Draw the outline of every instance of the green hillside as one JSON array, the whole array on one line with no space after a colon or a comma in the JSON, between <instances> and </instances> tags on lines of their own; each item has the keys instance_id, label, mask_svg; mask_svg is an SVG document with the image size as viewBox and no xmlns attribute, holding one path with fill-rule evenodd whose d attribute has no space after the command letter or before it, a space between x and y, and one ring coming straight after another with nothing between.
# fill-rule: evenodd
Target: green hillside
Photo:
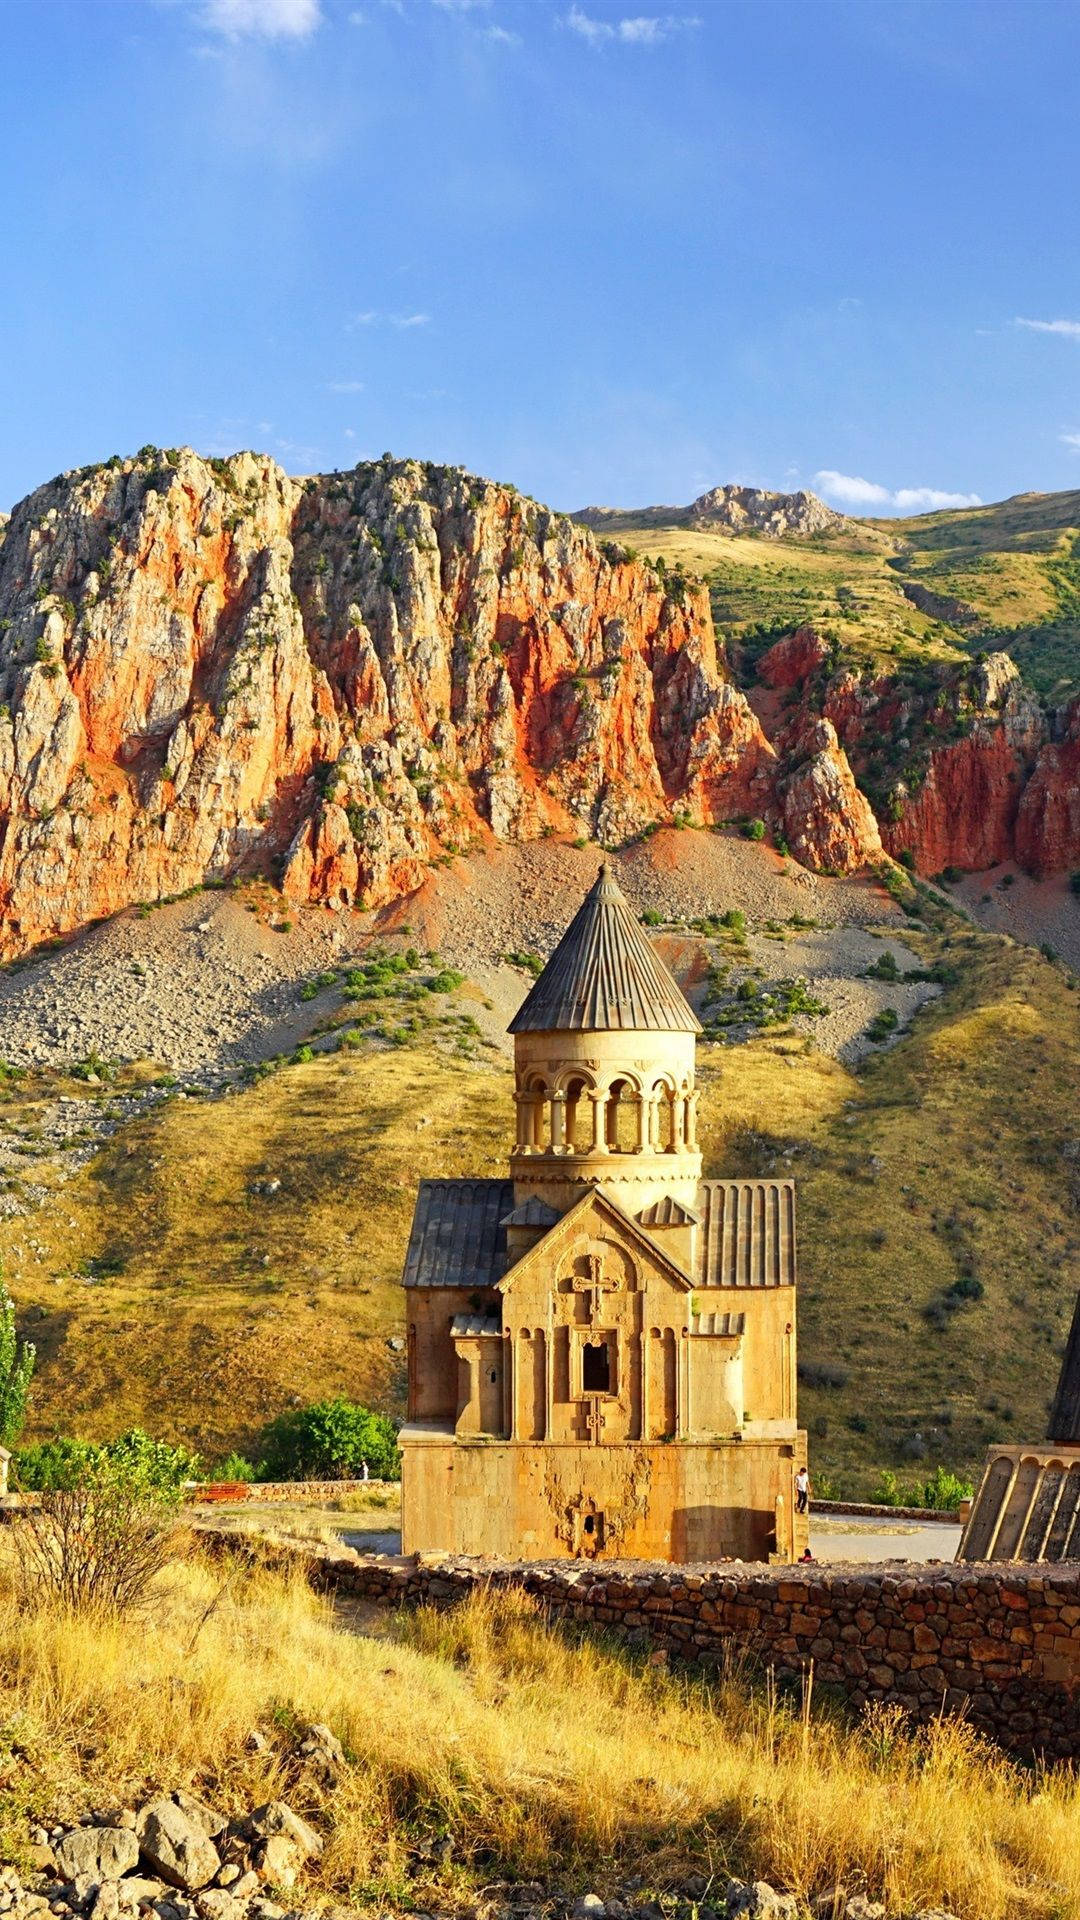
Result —
<instances>
[{"instance_id":1,"label":"green hillside","mask_svg":"<svg viewBox=\"0 0 1080 1920\"><path fill-rule=\"evenodd\" d=\"M1047 700L1061 702L1080 692L1080 492L1022 495L993 506L944 512L906 520L848 521L843 530L810 538L780 538L692 529L677 517L657 526L652 513L637 523L619 521L619 539L640 551L697 573L709 581L714 617L745 681L752 682L756 658L776 637L807 621L832 634L858 664L883 668L917 659L957 660L990 647L1011 652L1029 683Z\"/></svg>"}]
</instances>

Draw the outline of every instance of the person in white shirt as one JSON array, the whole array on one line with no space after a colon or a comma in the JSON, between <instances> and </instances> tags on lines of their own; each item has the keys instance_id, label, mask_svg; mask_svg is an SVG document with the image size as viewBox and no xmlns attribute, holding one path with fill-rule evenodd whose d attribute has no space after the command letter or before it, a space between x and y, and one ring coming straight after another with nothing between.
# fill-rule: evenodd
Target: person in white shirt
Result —
<instances>
[{"instance_id":1,"label":"person in white shirt","mask_svg":"<svg viewBox=\"0 0 1080 1920\"><path fill-rule=\"evenodd\" d=\"M803 1466L797 1470L795 1481L796 1497L796 1509L799 1514L805 1514L808 1510L810 1494L810 1482L807 1468Z\"/></svg>"}]
</instances>

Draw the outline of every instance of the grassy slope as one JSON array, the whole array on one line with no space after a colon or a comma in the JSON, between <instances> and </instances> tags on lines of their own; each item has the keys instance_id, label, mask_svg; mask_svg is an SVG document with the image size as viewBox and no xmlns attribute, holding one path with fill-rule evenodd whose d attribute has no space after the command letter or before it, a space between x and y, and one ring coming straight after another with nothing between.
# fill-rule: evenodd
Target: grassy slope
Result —
<instances>
[{"instance_id":1,"label":"grassy slope","mask_svg":"<svg viewBox=\"0 0 1080 1920\"><path fill-rule=\"evenodd\" d=\"M233 1815L283 1796L326 1835L325 1854L289 1900L309 1912L343 1900L364 1911L463 1913L508 1910L498 1883L539 1878L570 1893L627 1891L637 1912L656 1912L648 1893L703 1875L722 1889L729 1873L790 1888L806 1904L836 1886L862 1888L900 1914L931 1907L986 1920L1063 1920L1080 1902L1077 1783L1067 1769L1031 1784L951 1719L906 1736L887 1715L852 1729L815 1704L808 1716L740 1674L672 1675L627 1652L544 1629L525 1599L479 1594L444 1616L420 1609L368 1635L351 1633L302 1585L195 1561L169 1567L156 1592L152 1624L73 1618L48 1606L18 1607L6 1568L0 1570L1 1708L23 1765L8 1765L0 1782L0 1846L19 1857L29 1824L62 1808L142 1803L147 1775L160 1789L185 1784ZM291 1758L296 1728L327 1722L342 1741L350 1762L336 1790L327 1792Z\"/></svg>"},{"instance_id":2,"label":"grassy slope","mask_svg":"<svg viewBox=\"0 0 1080 1920\"><path fill-rule=\"evenodd\" d=\"M716 622L744 652L743 668L750 678L754 658L769 637L808 620L833 633L857 662L872 666L962 658L975 649L997 646L1012 652L1029 682L1048 699L1063 700L1080 690L1080 492L1025 496L984 508L887 521L851 523L849 531L808 540L778 541L755 535L736 537L678 526L626 525L618 536L649 555L661 555L709 578ZM965 603L975 614L973 623L917 609L903 593L903 582L914 583L945 599Z\"/></svg>"},{"instance_id":3,"label":"grassy slope","mask_svg":"<svg viewBox=\"0 0 1080 1920\"><path fill-rule=\"evenodd\" d=\"M1080 1080L1079 1002L1064 973L1029 950L949 924L912 940L959 965L960 981L920 1015L910 1035L857 1076L794 1037L766 1035L743 1047L702 1046L703 1130L710 1173L792 1171L800 1182L803 1362L842 1370L838 1386L804 1385L801 1402L817 1466L866 1487L883 1464L917 1474L912 1435L923 1434L926 1461L973 1467L989 1438L1040 1436L1080 1275L1077 1172L1060 1151L1076 1135L1075 1088ZM37 1215L0 1223L0 1245L18 1299L41 1349L33 1430L113 1431L135 1420L220 1454L284 1405L337 1388L400 1407L403 1366L386 1341L401 1328L398 1274L418 1175L488 1172L501 1165L510 1140L510 1083L507 1068L447 1053L422 1029L407 1047L326 1056L284 1068L226 1101L175 1101L125 1129ZM982 1282L985 1296L931 1325L925 1310L965 1272ZM273 1196L257 1191L268 1178L282 1181ZM30 1103L25 1084L7 1098Z\"/></svg>"}]
</instances>

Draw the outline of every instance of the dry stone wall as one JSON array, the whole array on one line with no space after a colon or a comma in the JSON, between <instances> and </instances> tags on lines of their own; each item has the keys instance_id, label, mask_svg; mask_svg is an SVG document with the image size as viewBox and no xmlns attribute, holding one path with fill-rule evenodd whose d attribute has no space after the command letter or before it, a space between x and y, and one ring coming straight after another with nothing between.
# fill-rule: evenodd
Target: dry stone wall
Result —
<instances>
[{"instance_id":1,"label":"dry stone wall","mask_svg":"<svg viewBox=\"0 0 1080 1920\"><path fill-rule=\"evenodd\" d=\"M1080 1756L1080 1565L1037 1571L972 1566L771 1568L734 1564L696 1568L620 1563L507 1564L476 1560L364 1557L343 1548L325 1548L308 1554L309 1577L318 1588L343 1590L381 1605L453 1604L477 1586L518 1587L535 1596L549 1617L631 1636L636 1644L706 1666L720 1662L733 1642L782 1676L796 1679L813 1667L815 1689L829 1688L857 1709L876 1701L898 1703L915 1718L928 1720L942 1711L961 1713L1013 1755L1061 1760ZM291 1558L293 1549L263 1541L259 1551ZM232 1536L221 1543L233 1551L253 1546Z\"/></svg>"}]
</instances>

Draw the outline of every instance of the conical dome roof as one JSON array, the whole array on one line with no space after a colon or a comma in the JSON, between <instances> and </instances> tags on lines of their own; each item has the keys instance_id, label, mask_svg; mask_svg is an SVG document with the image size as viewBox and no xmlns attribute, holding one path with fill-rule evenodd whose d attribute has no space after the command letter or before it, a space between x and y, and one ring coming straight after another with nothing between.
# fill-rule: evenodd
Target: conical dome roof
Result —
<instances>
[{"instance_id":1,"label":"conical dome roof","mask_svg":"<svg viewBox=\"0 0 1080 1920\"><path fill-rule=\"evenodd\" d=\"M630 1030L700 1033L700 1025L673 977L645 937L616 880L611 865L605 861L598 878L513 1021L509 1032Z\"/></svg>"}]
</instances>

